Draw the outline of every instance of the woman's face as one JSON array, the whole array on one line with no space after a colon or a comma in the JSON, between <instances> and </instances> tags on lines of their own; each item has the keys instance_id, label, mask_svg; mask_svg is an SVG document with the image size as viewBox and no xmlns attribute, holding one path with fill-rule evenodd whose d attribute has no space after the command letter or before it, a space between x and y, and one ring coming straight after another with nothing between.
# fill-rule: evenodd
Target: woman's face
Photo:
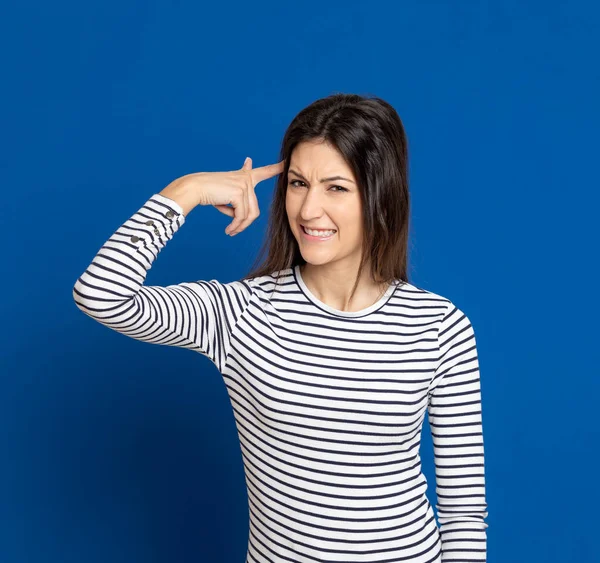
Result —
<instances>
[{"instance_id":1,"label":"woman's face","mask_svg":"<svg viewBox=\"0 0 600 563\"><path fill-rule=\"evenodd\" d=\"M315 265L319 265L341 261L350 263L353 268L359 265L362 248L362 206L358 185L351 169L337 150L330 145L320 141L299 143L292 152L287 179L286 209L291 229L299 245L300 251L306 262ZM308 237L303 233L303 225L309 228L336 231L331 237L324 239Z\"/></svg>"}]
</instances>

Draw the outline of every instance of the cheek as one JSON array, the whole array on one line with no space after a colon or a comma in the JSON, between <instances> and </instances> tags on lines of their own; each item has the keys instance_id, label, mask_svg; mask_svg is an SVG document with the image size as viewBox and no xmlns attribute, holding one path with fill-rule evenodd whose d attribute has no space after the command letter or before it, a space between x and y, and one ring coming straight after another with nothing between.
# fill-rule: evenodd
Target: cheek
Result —
<instances>
[{"instance_id":1,"label":"cheek","mask_svg":"<svg viewBox=\"0 0 600 563\"><path fill-rule=\"evenodd\" d=\"M353 221L344 224L342 236L342 240L346 243L352 246L360 246L362 243L363 233L361 224Z\"/></svg>"},{"instance_id":2,"label":"cheek","mask_svg":"<svg viewBox=\"0 0 600 563\"><path fill-rule=\"evenodd\" d=\"M290 202L290 198L286 197L285 205L285 209L287 218L288 227L292 234L296 236L295 232L296 226L296 212L293 205Z\"/></svg>"},{"instance_id":3,"label":"cheek","mask_svg":"<svg viewBox=\"0 0 600 563\"><path fill-rule=\"evenodd\" d=\"M286 192L285 203L285 208L287 213L289 214L292 212L293 208L292 197L291 199L288 192Z\"/></svg>"},{"instance_id":4,"label":"cheek","mask_svg":"<svg viewBox=\"0 0 600 563\"><path fill-rule=\"evenodd\" d=\"M345 236L353 238L362 236L363 225L362 224L363 219L361 213L357 210L352 210L352 212L348 212L348 210L339 210L342 211L335 216L339 218L340 229L344 229Z\"/></svg>"}]
</instances>

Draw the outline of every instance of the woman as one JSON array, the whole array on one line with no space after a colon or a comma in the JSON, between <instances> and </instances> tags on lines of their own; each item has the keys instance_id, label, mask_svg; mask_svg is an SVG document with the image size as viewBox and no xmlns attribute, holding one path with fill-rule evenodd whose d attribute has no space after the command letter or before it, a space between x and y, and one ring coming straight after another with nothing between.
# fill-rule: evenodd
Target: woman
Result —
<instances>
[{"instance_id":1,"label":"woman","mask_svg":"<svg viewBox=\"0 0 600 563\"><path fill-rule=\"evenodd\" d=\"M407 142L402 122L393 107L379 98L337 94L316 101L298 114L284 135L280 163L253 169L249 158L238 171L190 174L177 179L149 200L108 239L75 285L73 295L79 309L105 325L138 340L191 349L210 358L224 378L234 412L244 462L250 513L247 562L468 562L486 560L486 509L479 367L474 334L469 318L448 299L407 282L409 207ZM225 283L216 280L189 282L164 287L143 285L148 271L162 248L169 242L197 205L211 205L234 218L226 232L234 235L246 229L259 214L254 188L260 181L278 175L266 241L270 249L264 265L241 280ZM439 528L427 496L419 453L421 431L427 411L433 436Z\"/></svg>"}]
</instances>

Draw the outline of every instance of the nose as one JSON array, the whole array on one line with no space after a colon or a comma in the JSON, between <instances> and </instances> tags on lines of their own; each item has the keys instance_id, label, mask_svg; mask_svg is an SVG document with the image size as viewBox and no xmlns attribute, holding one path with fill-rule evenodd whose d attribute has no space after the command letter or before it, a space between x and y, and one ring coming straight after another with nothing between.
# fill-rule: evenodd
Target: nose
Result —
<instances>
[{"instance_id":1,"label":"nose","mask_svg":"<svg viewBox=\"0 0 600 563\"><path fill-rule=\"evenodd\" d=\"M317 189L313 190L306 190L302 204L300 208L300 216L303 222L309 222L315 218L321 217L323 214L323 205L321 199L321 191Z\"/></svg>"}]
</instances>

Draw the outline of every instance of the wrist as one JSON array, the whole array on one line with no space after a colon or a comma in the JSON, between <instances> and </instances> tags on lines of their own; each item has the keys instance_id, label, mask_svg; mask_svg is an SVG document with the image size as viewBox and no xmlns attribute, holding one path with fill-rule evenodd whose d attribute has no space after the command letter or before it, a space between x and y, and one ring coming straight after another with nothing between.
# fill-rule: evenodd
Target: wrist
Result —
<instances>
[{"instance_id":1,"label":"wrist","mask_svg":"<svg viewBox=\"0 0 600 563\"><path fill-rule=\"evenodd\" d=\"M182 208L185 216L186 216L199 204L198 191L198 187L185 176L175 179L161 191L159 193L164 196L173 200Z\"/></svg>"}]
</instances>

